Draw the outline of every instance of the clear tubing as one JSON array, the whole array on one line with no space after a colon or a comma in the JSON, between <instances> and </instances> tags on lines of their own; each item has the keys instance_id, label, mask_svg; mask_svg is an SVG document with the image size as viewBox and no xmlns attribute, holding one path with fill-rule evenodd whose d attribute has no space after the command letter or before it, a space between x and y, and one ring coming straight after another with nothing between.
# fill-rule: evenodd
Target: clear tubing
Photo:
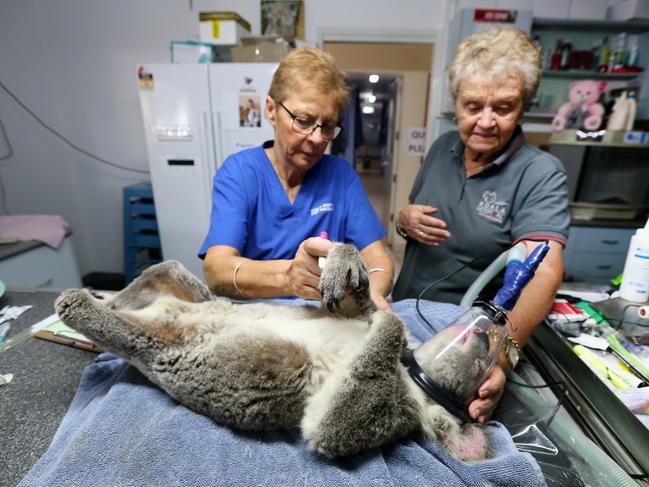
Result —
<instances>
[{"instance_id":1,"label":"clear tubing","mask_svg":"<svg viewBox=\"0 0 649 487\"><path fill-rule=\"evenodd\" d=\"M465 293L459 305L466 308L471 306L485 286L510 262L514 260L521 262L524 261L527 251L527 247L523 242L519 242L510 249L501 253L476 279Z\"/></svg>"},{"instance_id":2,"label":"clear tubing","mask_svg":"<svg viewBox=\"0 0 649 487\"><path fill-rule=\"evenodd\" d=\"M603 487L637 487L638 485L626 472L582 432L574 421L564 409L559 408L549 427L554 435L568 445L575 449L592 469ZM514 394L518 396L526 407L538 418L543 414L543 405L539 405L539 398L529 389L510 383L508 385ZM509 377L518 382L527 382L514 372L510 372Z\"/></svg>"}]
</instances>

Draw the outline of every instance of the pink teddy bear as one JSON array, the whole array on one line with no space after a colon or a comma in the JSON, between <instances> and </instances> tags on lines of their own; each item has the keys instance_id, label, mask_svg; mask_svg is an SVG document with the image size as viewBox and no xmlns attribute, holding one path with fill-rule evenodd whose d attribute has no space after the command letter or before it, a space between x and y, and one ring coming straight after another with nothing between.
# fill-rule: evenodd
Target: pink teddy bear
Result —
<instances>
[{"instance_id":1,"label":"pink teddy bear","mask_svg":"<svg viewBox=\"0 0 649 487\"><path fill-rule=\"evenodd\" d=\"M558 110L552 121L552 126L555 131L560 131L566 128L571 128L584 129L590 131L598 130L602 122L602 118L605 112L604 107L598 102L600 94L606 88L606 83L593 80L581 80L571 83L569 93L569 101L563 104Z\"/></svg>"}]
</instances>

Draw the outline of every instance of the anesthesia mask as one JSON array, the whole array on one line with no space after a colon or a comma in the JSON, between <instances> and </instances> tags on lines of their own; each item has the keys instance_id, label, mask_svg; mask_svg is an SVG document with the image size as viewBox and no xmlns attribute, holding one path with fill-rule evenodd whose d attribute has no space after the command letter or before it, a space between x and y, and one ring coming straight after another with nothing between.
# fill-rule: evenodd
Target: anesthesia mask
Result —
<instances>
[{"instance_id":1,"label":"anesthesia mask","mask_svg":"<svg viewBox=\"0 0 649 487\"><path fill-rule=\"evenodd\" d=\"M475 396L477 390L498 360L509 338L507 312L513 308L523 288L533 276L536 269L547 253L550 247L546 243L535 248L525 261L515 259L509 262L505 271L504 284L492 301L477 301L459 317L431 338L415 349L403 349L401 360L415 383L429 396L454 415L465 421L471 421L467 411L468 406Z\"/></svg>"}]
</instances>

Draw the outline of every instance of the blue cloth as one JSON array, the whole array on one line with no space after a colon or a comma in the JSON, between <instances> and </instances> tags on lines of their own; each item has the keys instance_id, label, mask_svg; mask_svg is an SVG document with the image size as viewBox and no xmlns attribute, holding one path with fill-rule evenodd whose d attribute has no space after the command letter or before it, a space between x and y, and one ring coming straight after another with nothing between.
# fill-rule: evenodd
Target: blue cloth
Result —
<instances>
[{"instance_id":1,"label":"blue cloth","mask_svg":"<svg viewBox=\"0 0 649 487\"><path fill-rule=\"evenodd\" d=\"M361 250L371 243L383 238L386 234L381 222L366 195L358 176L345 160L336 156L326 155L307 173L293 204L289 200L285 191L264 149L269 144L245 150L228 157L214 178L213 201L210 228L198 255L202 259L210 246L225 245L237 249L242 256L257 260L292 259L302 241L326 231L330 240L352 244Z\"/></svg>"},{"instance_id":2,"label":"blue cloth","mask_svg":"<svg viewBox=\"0 0 649 487\"><path fill-rule=\"evenodd\" d=\"M540 468L531 455L517 451L509 434L503 425L492 421L487 427L494 447L494 459L468 464L453 459L436 442L418 437L405 439L346 459L331 462L309 450L297 431L283 431L263 433L248 433L221 426L177 403L149 382L134 368L112 354L102 354L85 371L74 399L48 450L22 481L19 487L66 486L194 486L417 486L433 485L448 486L528 486L545 484ZM409 327L414 340L425 340L432 333L418 316L413 300L393 304ZM421 310L438 330L463 310L455 306L422 301Z\"/></svg>"}]
</instances>

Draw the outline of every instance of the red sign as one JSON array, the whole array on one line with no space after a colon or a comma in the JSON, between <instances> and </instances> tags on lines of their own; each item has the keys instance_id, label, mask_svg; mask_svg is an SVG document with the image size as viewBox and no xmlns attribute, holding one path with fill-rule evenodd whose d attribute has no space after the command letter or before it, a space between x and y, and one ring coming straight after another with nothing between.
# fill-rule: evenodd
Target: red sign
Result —
<instances>
[{"instance_id":1,"label":"red sign","mask_svg":"<svg viewBox=\"0 0 649 487\"><path fill-rule=\"evenodd\" d=\"M479 22L488 22L493 23L497 22L506 23L514 23L516 20L517 11L515 10L484 9L475 9L474 14L474 21Z\"/></svg>"}]
</instances>

